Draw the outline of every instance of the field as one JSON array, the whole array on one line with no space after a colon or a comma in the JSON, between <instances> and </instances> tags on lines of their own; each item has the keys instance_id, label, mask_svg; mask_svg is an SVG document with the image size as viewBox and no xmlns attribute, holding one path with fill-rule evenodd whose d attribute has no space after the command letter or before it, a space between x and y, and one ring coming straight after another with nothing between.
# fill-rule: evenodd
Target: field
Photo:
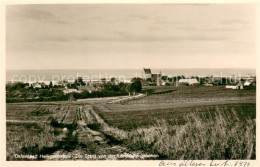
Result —
<instances>
[{"instance_id":1,"label":"field","mask_svg":"<svg viewBox=\"0 0 260 167\"><path fill-rule=\"evenodd\" d=\"M86 99L73 102L23 103L13 103L7 104L7 160L31 160L30 157L17 158L15 154L37 155L31 159L42 160L61 160L65 159L69 160L80 159L86 160L103 159L255 159L256 131L256 94L255 90L228 90L221 86L208 87L198 86L191 87L185 86L178 87L145 87L144 92L153 89L152 93L137 99L133 99L114 103L108 103L121 98L108 98ZM66 154L66 157L54 156ZM43 157L40 155L51 155Z\"/></svg>"}]
</instances>

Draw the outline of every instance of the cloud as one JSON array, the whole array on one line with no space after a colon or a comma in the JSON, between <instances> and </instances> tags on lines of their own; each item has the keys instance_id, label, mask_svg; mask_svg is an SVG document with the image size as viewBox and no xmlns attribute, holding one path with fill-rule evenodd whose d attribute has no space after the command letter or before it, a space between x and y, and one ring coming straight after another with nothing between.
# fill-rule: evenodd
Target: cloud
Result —
<instances>
[{"instance_id":1,"label":"cloud","mask_svg":"<svg viewBox=\"0 0 260 167\"><path fill-rule=\"evenodd\" d=\"M9 6L7 7L6 18L12 20L21 20L26 19L38 21L42 21L54 23L61 24L65 24L69 22L63 20L56 15L50 12L45 11L40 9L35 6L25 5L27 6L20 5L22 6Z\"/></svg>"},{"instance_id":2,"label":"cloud","mask_svg":"<svg viewBox=\"0 0 260 167\"><path fill-rule=\"evenodd\" d=\"M203 41L207 42L212 41L223 41L230 40L233 38L226 36L204 36L200 35L184 36L161 36L137 35L125 33L121 32L114 36L95 36L91 35L79 36L55 36L43 37L39 40L45 42L125 42L129 43L136 42L172 42L193 41L203 42Z\"/></svg>"},{"instance_id":3,"label":"cloud","mask_svg":"<svg viewBox=\"0 0 260 167\"><path fill-rule=\"evenodd\" d=\"M142 15L132 14L127 16L129 20L130 19L134 19L135 21L138 20L143 20L141 21L146 20L150 20L150 17L148 16Z\"/></svg>"},{"instance_id":4,"label":"cloud","mask_svg":"<svg viewBox=\"0 0 260 167\"><path fill-rule=\"evenodd\" d=\"M202 27L190 26L176 26L175 28L177 29L189 31L210 31L208 32L213 31L219 32L226 31L233 31L240 30L239 28L235 27L226 27L220 26L216 27L218 26L214 27L206 27L200 26Z\"/></svg>"},{"instance_id":5,"label":"cloud","mask_svg":"<svg viewBox=\"0 0 260 167\"><path fill-rule=\"evenodd\" d=\"M244 25L247 25L251 22L241 20L231 19L227 19L229 20L224 20L220 21L220 24L225 25L242 25L240 24Z\"/></svg>"}]
</instances>

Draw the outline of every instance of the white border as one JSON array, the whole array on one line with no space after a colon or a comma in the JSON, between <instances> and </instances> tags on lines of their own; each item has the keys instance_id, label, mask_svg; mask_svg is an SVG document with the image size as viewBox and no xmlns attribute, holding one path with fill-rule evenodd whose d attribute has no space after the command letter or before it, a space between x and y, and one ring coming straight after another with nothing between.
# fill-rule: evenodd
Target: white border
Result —
<instances>
[{"instance_id":1,"label":"white border","mask_svg":"<svg viewBox=\"0 0 260 167\"><path fill-rule=\"evenodd\" d=\"M85 3L93 3L97 4L110 3L122 3L126 4L133 3L144 4L151 3L155 4L170 3L181 3L185 4L190 3L208 3L219 4L242 3L252 3L257 5L257 67L260 67L260 56L259 41L260 37L259 28L260 30L259 21L259 12L259 4L257 0L144 0L140 1L136 0L113 0L109 1L101 0L90 0L86 1L82 0L44 0L46 1L40 0L37 1L33 0L8 0L3 1L0 0L0 17L0 31L1 29L0 38L0 50L1 58L0 56L1 64L1 76L0 80L1 84L1 93L0 98L1 102L0 109L1 107L0 130L0 137L1 141L0 148L1 157L0 162L0 166L111 166L115 167L120 166L147 166L151 167L155 166L158 167L161 160L138 161L134 160L124 161L119 160L111 161L103 160L105 161L31 161L6 161L6 127L5 120L6 116L5 91L6 65L5 48L5 9L6 5L23 4L69 4L78 3L76 4ZM259 90L257 87L257 141L257 150L256 154L257 160L250 160L251 166L260 167L259 156L260 156L259 149L259 135L260 131L258 126L259 124L259 116L258 112L260 108L258 104L259 98ZM260 75L259 68L257 68L257 84L259 84L260 79L258 76ZM182 161L171 161L167 160L166 162L176 162L178 163ZM225 162L223 159L217 162ZM211 161L200 161L209 163ZM236 161L228 161L232 163ZM200 162L199 160L195 162Z\"/></svg>"}]
</instances>

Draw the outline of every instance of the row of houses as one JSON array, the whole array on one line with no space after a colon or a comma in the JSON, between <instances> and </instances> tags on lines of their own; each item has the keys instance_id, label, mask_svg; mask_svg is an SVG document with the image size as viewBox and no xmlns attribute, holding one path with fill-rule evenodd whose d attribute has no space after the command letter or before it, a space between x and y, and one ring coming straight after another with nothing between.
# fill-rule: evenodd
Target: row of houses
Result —
<instances>
[{"instance_id":1,"label":"row of houses","mask_svg":"<svg viewBox=\"0 0 260 167\"><path fill-rule=\"evenodd\" d=\"M219 77L220 76L201 77L202 78L196 77L194 77L184 78L184 76L176 78L177 83L179 84L192 85L196 85L201 84L205 86L213 86L213 83L218 83L218 82L222 85L226 85L226 88L229 89L250 89L255 87L256 85L256 79L249 76L240 76L240 78L239 79L234 76L229 79L232 80L236 80L238 79L240 81L236 82L232 81L231 84L229 83L227 79ZM143 68L143 79L149 82L147 83L150 84L154 84L158 86L162 86L166 85L170 83L169 79L167 75L162 75L161 72L157 74L154 74L152 73L150 68ZM203 82L201 79L203 78L207 78L207 82ZM222 79L224 79L225 83L222 83Z\"/></svg>"},{"instance_id":2,"label":"row of houses","mask_svg":"<svg viewBox=\"0 0 260 167\"><path fill-rule=\"evenodd\" d=\"M162 75L161 72L157 74L154 74L152 73L150 68L143 68L143 79L144 79L149 82L151 82L148 84L152 84L153 83L157 85L158 86L163 86L169 84L170 82L167 75ZM198 80L195 78L184 78L186 79L181 79L177 81L180 83L186 84L188 85L192 85L199 84Z\"/></svg>"},{"instance_id":3,"label":"row of houses","mask_svg":"<svg viewBox=\"0 0 260 167\"><path fill-rule=\"evenodd\" d=\"M33 87L35 89L43 89L50 86L50 83L52 83L52 86L59 86L59 87L55 89L57 89L61 90L64 94L73 93L73 92L80 93L84 91L88 91L90 93L94 91L96 91L100 88L97 86L92 85L88 85L82 86L83 85L77 86L77 90L76 88L70 88L69 86L75 82L61 81L51 81L53 82L47 81L43 81L45 82L37 82L31 83L25 88Z\"/></svg>"},{"instance_id":4,"label":"row of houses","mask_svg":"<svg viewBox=\"0 0 260 167\"><path fill-rule=\"evenodd\" d=\"M226 88L229 89L252 89L256 88L256 81L252 80L247 80L245 81L241 81L237 83L231 84L233 85L229 84L231 85L226 85Z\"/></svg>"},{"instance_id":5,"label":"row of houses","mask_svg":"<svg viewBox=\"0 0 260 167\"><path fill-rule=\"evenodd\" d=\"M76 87L79 89L73 89L75 88L71 89L67 87L69 86L64 86L66 87L62 90L64 94L73 93L73 92L78 93L80 93L84 91L88 91L90 93L94 92L92 91L96 91L99 89L93 86L80 86Z\"/></svg>"}]
</instances>

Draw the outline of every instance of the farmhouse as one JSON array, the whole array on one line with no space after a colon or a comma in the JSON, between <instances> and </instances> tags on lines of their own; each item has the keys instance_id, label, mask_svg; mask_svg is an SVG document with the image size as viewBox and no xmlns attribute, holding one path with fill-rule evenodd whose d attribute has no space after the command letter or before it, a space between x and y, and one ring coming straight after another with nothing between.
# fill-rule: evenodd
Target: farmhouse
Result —
<instances>
[{"instance_id":1,"label":"farmhouse","mask_svg":"<svg viewBox=\"0 0 260 167\"><path fill-rule=\"evenodd\" d=\"M32 83L32 87L35 88L40 88L38 89L42 88L42 85L40 83L36 82L34 83Z\"/></svg>"},{"instance_id":2,"label":"farmhouse","mask_svg":"<svg viewBox=\"0 0 260 167\"><path fill-rule=\"evenodd\" d=\"M46 86L50 85L50 81L42 81L42 85L43 84Z\"/></svg>"},{"instance_id":3,"label":"farmhouse","mask_svg":"<svg viewBox=\"0 0 260 167\"><path fill-rule=\"evenodd\" d=\"M94 86L78 86L78 90L81 92L84 91L88 91L90 93L97 90Z\"/></svg>"},{"instance_id":4,"label":"farmhouse","mask_svg":"<svg viewBox=\"0 0 260 167\"><path fill-rule=\"evenodd\" d=\"M239 82L238 84L234 85L226 85L226 88L229 89L243 89L243 84Z\"/></svg>"},{"instance_id":5,"label":"farmhouse","mask_svg":"<svg viewBox=\"0 0 260 167\"><path fill-rule=\"evenodd\" d=\"M200 83L196 80L198 79L192 78L188 78L184 79L181 79L177 82L187 84L189 85L193 85L198 84Z\"/></svg>"},{"instance_id":6,"label":"farmhouse","mask_svg":"<svg viewBox=\"0 0 260 167\"><path fill-rule=\"evenodd\" d=\"M67 89L63 90L63 93L66 94L75 92L76 93L81 93L76 89Z\"/></svg>"},{"instance_id":7,"label":"farmhouse","mask_svg":"<svg viewBox=\"0 0 260 167\"><path fill-rule=\"evenodd\" d=\"M256 89L256 81L249 82L251 81L246 81L244 84L244 89Z\"/></svg>"},{"instance_id":8,"label":"farmhouse","mask_svg":"<svg viewBox=\"0 0 260 167\"><path fill-rule=\"evenodd\" d=\"M206 86L213 86L213 84L211 83L206 83L202 85Z\"/></svg>"}]
</instances>

